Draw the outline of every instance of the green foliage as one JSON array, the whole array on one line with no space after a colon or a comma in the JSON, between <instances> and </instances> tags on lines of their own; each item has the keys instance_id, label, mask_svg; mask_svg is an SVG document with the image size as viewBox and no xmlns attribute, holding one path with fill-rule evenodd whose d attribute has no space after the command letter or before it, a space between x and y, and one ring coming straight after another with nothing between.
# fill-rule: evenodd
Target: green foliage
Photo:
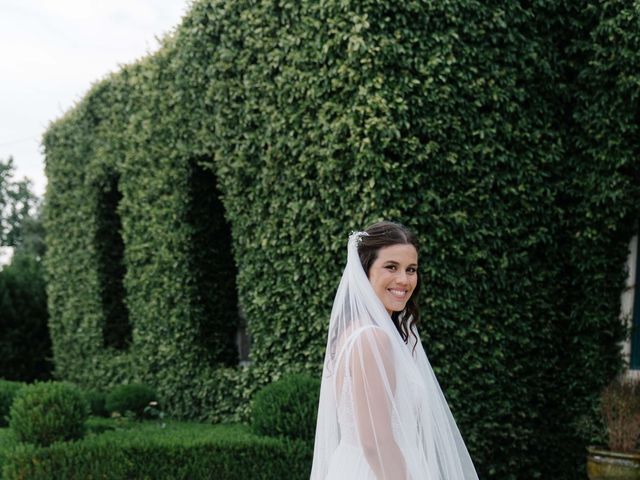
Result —
<instances>
[{"instance_id":1,"label":"green foliage","mask_svg":"<svg viewBox=\"0 0 640 480\"><path fill-rule=\"evenodd\" d=\"M34 214L23 218L20 224L20 239L14 250L14 255L28 255L38 260L42 260L46 252L45 234L42 216L43 209L42 205L38 205L37 209Z\"/></svg>"},{"instance_id":2,"label":"green foliage","mask_svg":"<svg viewBox=\"0 0 640 480\"><path fill-rule=\"evenodd\" d=\"M254 397L251 412L251 427L254 433L261 435L274 436L281 436L313 443L317 417L317 409L319 400L320 380L305 374L291 374L262 388Z\"/></svg>"},{"instance_id":3,"label":"green foliage","mask_svg":"<svg viewBox=\"0 0 640 480\"><path fill-rule=\"evenodd\" d=\"M422 340L482 479L583 478L585 434L579 425L594 413L599 391L622 367L618 344L624 335L618 312L628 244L640 214L638 95L639 12L627 2L412 2L371 1L223 2L195 1L176 32L167 38L159 52L98 82L80 103L50 127L44 138L49 183L46 210L48 290L57 374L86 386L105 388L135 380L155 387L172 415L191 418L246 420L250 401L259 387L292 369L320 375L331 303L343 265L347 233L383 218L402 221L420 237ZM117 177L124 269L122 288L133 340L127 349L105 348L104 266L100 250L101 195ZM236 291L252 337L252 366L231 369Z\"/></svg>"},{"instance_id":4,"label":"green foliage","mask_svg":"<svg viewBox=\"0 0 640 480\"><path fill-rule=\"evenodd\" d=\"M94 389L90 389L83 392L88 403L90 408L90 414L101 417L105 417L109 416L109 412L106 407L106 403L107 393Z\"/></svg>"},{"instance_id":5,"label":"green foliage","mask_svg":"<svg viewBox=\"0 0 640 480\"><path fill-rule=\"evenodd\" d=\"M136 429L111 431L73 443L58 443L46 448L24 445L8 453L3 478L7 480L26 478L33 480L42 480L54 478L74 479L99 478L113 480L121 480L133 478L151 478L161 480L195 480L212 478L212 472L219 478L230 480L239 479L301 479L310 477L311 451L305 443L251 435L246 428L238 426L215 426L200 424L172 423L162 430L154 424L143 425Z\"/></svg>"},{"instance_id":6,"label":"green foliage","mask_svg":"<svg viewBox=\"0 0 640 480\"><path fill-rule=\"evenodd\" d=\"M100 434L108 431L136 427L140 424L138 422L126 417L106 417L90 416L85 424L87 429L87 437Z\"/></svg>"},{"instance_id":7,"label":"green foliage","mask_svg":"<svg viewBox=\"0 0 640 480\"><path fill-rule=\"evenodd\" d=\"M25 251L16 251L10 265L4 267L0 272L0 377L13 380L29 381L49 378L53 367L51 361L52 349L48 326L47 296L45 289L45 276L42 262L36 257Z\"/></svg>"},{"instance_id":8,"label":"green foliage","mask_svg":"<svg viewBox=\"0 0 640 480\"><path fill-rule=\"evenodd\" d=\"M0 268L0 376L8 379L28 381L50 378L52 368L52 346L47 326L48 318L44 268L41 261L46 249L44 242L44 231L39 200L31 191L30 183L27 179L17 182L12 181L13 171L13 162L10 157L7 163L0 160L0 246L7 245L14 247L11 264Z\"/></svg>"},{"instance_id":9,"label":"green foliage","mask_svg":"<svg viewBox=\"0 0 640 480\"><path fill-rule=\"evenodd\" d=\"M25 386L22 382L9 381L0 379L0 427L6 427L8 424L8 417L11 406L16 395L21 388Z\"/></svg>"},{"instance_id":10,"label":"green foliage","mask_svg":"<svg viewBox=\"0 0 640 480\"><path fill-rule=\"evenodd\" d=\"M32 191L31 182L28 178L17 181L13 180L15 167L13 163L14 158L10 157L6 160L0 159L0 246L9 246L16 247L22 243L25 236L25 226L38 208L39 204L38 199Z\"/></svg>"},{"instance_id":11,"label":"green foliage","mask_svg":"<svg viewBox=\"0 0 640 480\"><path fill-rule=\"evenodd\" d=\"M81 391L76 387L66 382L37 382L20 389L10 409L10 416L9 425L19 441L30 443L41 446L47 446L57 441L75 440L82 438L85 432L85 422L89 413L89 406Z\"/></svg>"},{"instance_id":12,"label":"green foliage","mask_svg":"<svg viewBox=\"0 0 640 480\"><path fill-rule=\"evenodd\" d=\"M15 436L11 430L7 428L0 428L0 478L3 478L2 473L4 462L5 456L16 446L18 442L16 441Z\"/></svg>"},{"instance_id":13,"label":"green foliage","mask_svg":"<svg viewBox=\"0 0 640 480\"><path fill-rule=\"evenodd\" d=\"M145 409L150 402L158 400L156 392L151 388L145 385L139 384L129 384L116 387L106 395L105 407L108 412L117 412L123 415L128 412L132 413L138 418L143 418L145 415Z\"/></svg>"}]
</instances>

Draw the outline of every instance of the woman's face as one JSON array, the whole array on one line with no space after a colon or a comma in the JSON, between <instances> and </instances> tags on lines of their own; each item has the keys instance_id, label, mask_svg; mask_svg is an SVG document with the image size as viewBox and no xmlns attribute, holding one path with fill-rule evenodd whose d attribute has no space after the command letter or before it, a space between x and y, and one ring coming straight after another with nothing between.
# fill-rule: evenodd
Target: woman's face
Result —
<instances>
[{"instance_id":1,"label":"woman's face","mask_svg":"<svg viewBox=\"0 0 640 480\"><path fill-rule=\"evenodd\" d=\"M411 296L417 284L417 256L417 252L414 246L410 244L398 244L380 248L377 257L369 269L368 278L375 292L383 303L388 313L403 310L407 302Z\"/></svg>"}]
</instances>

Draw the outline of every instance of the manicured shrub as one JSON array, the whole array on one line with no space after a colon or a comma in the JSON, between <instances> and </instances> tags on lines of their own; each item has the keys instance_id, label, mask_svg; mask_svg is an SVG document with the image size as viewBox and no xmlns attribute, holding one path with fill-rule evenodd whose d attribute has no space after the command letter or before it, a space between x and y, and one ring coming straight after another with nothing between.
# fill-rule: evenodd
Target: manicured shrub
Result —
<instances>
[{"instance_id":1,"label":"manicured shrub","mask_svg":"<svg viewBox=\"0 0 640 480\"><path fill-rule=\"evenodd\" d=\"M10 408L17 393L24 385L24 383L5 380L0 379L0 427L4 427L8 425L8 416Z\"/></svg>"},{"instance_id":2,"label":"manicured shrub","mask_svg":"<svg viewBox=\"0 0 640 480\"><path fill-rule=\"evenodd\" d=\"M304 374L291 374L265 387L257 393L253 401L251 416L251 427L254 433L262 435L275 436L282 436L311 442L314 437L319 397L320 380Z\"/></svg>"},{"instance_id":3,"label":"manicured shrub","mask_svg":"<svg viewBox=\"0 0 640 480\"><path fill-rule=\"evenodd\" d=\"M78 439L83 437L85 430L85 425L89 412L89 406L80 389L71 384L63 382L36 382L19 390L10 409L9 425L19 441L31 443L41 446L47 446L54 442Z\"/></svg>"},{"instance_id":4,"label":"manicured shrub","mask_svg":"<svg viewBox=\"0 0 640 480\"><path fill-rule=\"evenodd\" d=\"M147 478L157 480L195 480L217 478L228 480L260 479L265 480L277 479L300 480L309 478L312 452L308 445L300 441L272 438L252 435L244 425L213 425L190 423L172 423L162 430L152 423L142 423L136 428L114 430L76 442L58 443L47 448L37 448L32 445L23 444L7 452L3 480L27 479L32 480L64 479L68 480L101 479L118 480Z\"/></svg>"},{"instance_id":5,"label":"manicured shrub","mask_svg":"<svg viewBox=\"0 0 640 480\"><path fill-rule=\"evenodd\" d=\"M15 438L14 434L10 429L6 428L1 428L0 431L0 479L4 478L2 473L3 467L5 460L6 455L15 448L18 444Z\"/></svg>"},{"instance_id":6,"label":"manicured shrub","mask_svg":"<svg viewBox=\"0 0 640 480\"><path fill-rule=\"evenodd\" d=\"M109 413L106 407L106 393L98 390L86 390L84 394L90 407L90 413L96 416L107 417Z\"/></svg>"},{"instance_id":7,"label":"manicured shrub","mask_svg":"<svg viewBox=\"0 0 640 480\"><path fill-rule=\"evenodd\" d=\"M117 412L123 415L130 411L136 418L142 418L146 416L144 411L151 401L157 401L157 395L155 391L146 385L138 384L128 384L117 387L106 396L106 408L108 412Z\"/></svg>"}]
</instances>

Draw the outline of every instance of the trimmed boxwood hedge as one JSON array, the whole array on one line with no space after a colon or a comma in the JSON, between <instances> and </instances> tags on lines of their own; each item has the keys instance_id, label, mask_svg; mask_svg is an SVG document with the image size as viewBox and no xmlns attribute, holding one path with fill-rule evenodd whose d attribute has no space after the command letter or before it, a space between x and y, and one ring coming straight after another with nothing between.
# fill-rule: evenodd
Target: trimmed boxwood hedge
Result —
<instances>
[{"instance_id":1,"label":"trimmed boxwood hedge","mask_svg":"<svg viewBox=\"0 0 640 480\"><path fill-rule=\"evenodd\" d=\"M89 415L90 406L82 391L74 385L64 382L36 382L20 389L11 405L9 417L9 426L20 442L30 443L40 446L48 446L55 442L75 440L84 437L86 430L85 423Z\"/></svg>"},{"instance_id":2,"label":"trimmed boxwood hedge","mask_svg":"<svg viewBox=\"0 0 640 480\"><path fill-rule=\"evenodd\" d=\"M170 414L188 418L246 420L253 392L289 370L319 375L331 302L344 263L347 232L382 218L403 221L421 238L422 340L482 478L583 478L585 437L578 424L594 414L598 391L623 367L618 345L625 333L618 314L628 242L640 218L638 107L638 10L625 1L439 2L241 0L233 2L199 0L158 52L97 82L80 103L51 125L44 137L47 177L48 293L57 375L96 389L137 380L155 387ZM99 233L115 216L102 214L102 200L115 183L120 194L114 208L122 224L122 289L108 287ZM234 367L233 336L240 302L252 338L251 367ZM131 343L113 341L108 325L131 325ZM117 299L124 308L105 309L105 298Z\"/></svg>"},{"instance_id":3,"label":"trimmed boxwood hedge","mask_svg":"<svg viewBox=\"0 0 640 480\"><path fill-rule=\"evenodd\" d=\"M320 379L311 377L307 374L290 374L266 386L256 393L253 399L251 407L250 427L255 434L269 436L290 438L305 441L313 445L317 418L317 410L319 401Z\"/></svg>"},{"instance_id":4,"label":"trimmed boxwood hedge","mask_svg":"<svg viewBox=\"0 0 640 480\"><path fill-rule=\"evenodd\" d=\"M0 478L2 478L2 471L5 460L5 457L9 451L11 451L18 443L13 432L8 428L0 428Z\"/></svg>"},{"instance_id":5,"label":"trimmed boxwood hedge","mask_svg":"<svg viewBox=\"0 0 640 480\"><path fill-rule=\"evenodd\" d=\"M56 478L79 479L96 478L118 480L138 478L168 479L209 479L213 477L227 480L242 479L308 479L312 452L306 443L251 435L246 428L235 426L215 426L198 424L170 423L164 430L153 424L130 430L108 431L83 441L58 443L46 448L37 448L30 445L19 445L6 453L3 475L4 480L20 479L41 480Z\"/></svg>"},{"instance_id":6,"label":"trimmed boxwood hedge","mask_svg":"<svg viewBox=\"0 0 640 480\"><path fill-rule=\"evenodd\" d=\"M8 426L8 418L11 406L19 390L23 388L26 384L21 382L0 379L0 428Z\"/></svg>"}]
</instances>

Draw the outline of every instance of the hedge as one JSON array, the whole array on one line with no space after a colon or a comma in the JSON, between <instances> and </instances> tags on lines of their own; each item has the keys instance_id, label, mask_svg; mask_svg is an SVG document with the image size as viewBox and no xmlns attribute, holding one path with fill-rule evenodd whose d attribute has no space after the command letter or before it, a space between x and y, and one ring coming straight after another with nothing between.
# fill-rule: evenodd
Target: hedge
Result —
<instances>
[{"instance_id":1,"label":"hedge","mask_svg":"<svg viewBox=\"0 0 640 480\"><path fill-rule=\"evenodd\" d=\"M8 420L10 409L17 394L26 384L19 382L7 380L0 378L0 428L8 426Z\"/></svg>"},{"instance_id":2,"label":"hedge","mask_svg":"<svg viewBox=\"0 0 640 480\"><path fill-rule=\"evenodd\" d=\"M30 384L25 386L18 391L11 406L9 416L9 426L16 437L18 441L41 446L48 446L58 441L68 441L82 438L86 432L85 423L89 415L90 406L82 391L70 383L47 381Z\"/></svg>"},{"instance_id":3,"label":"hedge","mask_svg":"<svg viewBox=\"0 0 640 480\"><path fill-rule=\"evenodd\" d=\"M286 376L262 389L254 396L251 407L251 416L249 424L253 433L260 435L288 438L305 441L313 446L317 419L317 410L319 401L320 379L311 377L306 374L295 374Z\"/></svg>"},{"instance_id":4,"label":"hedge","mask_svg":"<svg viewBox=\"0 0 640 480\"><path fill-rule=\"evenodd\" d=\"M287 441L251 435L246 428L236 426L216 426L197 424L172 423L162 430L157 424L149 424L139 429L111 431L81 441L56 443L46 448L37 448L28 444L15 445L6 455L3 476L5 480L19 479L42 480L54 478L77 479L98 478L112 480L121 480L135 478L172 479L209 479L215 471L216 478L231 479L275 479L282 478L301 479L309 477L311 452L304 442Z\"/></svg>"},{"instance_id":5,"label":"hedge","mask_svg":"<svg viewBox=\"0 0 640 480\"><path fill-rule=\"evenodd\" d=\"M228 2L199 0L158 52L97 82L79 104L51 125L44 138L47 167L48 294L57 375L96 389L136 380L155 387L172 415L211 420L246 420L254 391L290 370L320 375L331 303L344 264L347 233L381 219L401 220L421 238L422 340L482 478L583 478L585 437L578 425L593 415L598 392L623 366L618 344L626 334L618 314L628 244L640 217L637 54L639 13L626 2L476 2L449 0L435 2L251 1ZM103 257L105 223L114 222L114 211L122 225L121 289L110 289ZM251 367L234 367L233 333L239 322L236 301L247 320L252 340ZM106 342L110 326L130 324L131 342ZM115 322L104 298L119 299Z\"/></svg>"},{"instance_id":6,"label":"hedge","mask_svg":"<svg viewBox=\"0 0 640 480\"><path fill-rule=\"evenodd\" d=\"M0 478L2 478L2 471L5 460L5 457L8 452L14 448L17 443L15 436L11 430L7 428L0 428Z\"/></svg>"}]
</instances>

